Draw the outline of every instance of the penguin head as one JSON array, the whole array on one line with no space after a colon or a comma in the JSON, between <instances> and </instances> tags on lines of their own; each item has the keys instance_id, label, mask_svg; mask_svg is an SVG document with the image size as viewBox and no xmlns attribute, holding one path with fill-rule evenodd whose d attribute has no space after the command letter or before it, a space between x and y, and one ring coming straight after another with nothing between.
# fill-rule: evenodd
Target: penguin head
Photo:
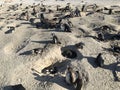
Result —
<instances>
[{"instance_id":1,"label":"penguin head","mask_svg":"<svg viewBox=\"0 0 120 90\"><path fill-rule=\"evenodd\" d=\"M102 54L103 53L99 53L98 56L100 57Z\"/></svg>"},{"instance_id":2,"label":"penguin head","mask_svg":"<svg viewBox=\"0 0 120 90\"><path fill-rule=\"evenodd\" d=\"M71 66L67 66L67 70L70 71L74 70L73 69Z\"/></svg>"},{"instance_id":3,"label":"penguin head","mask_svg":"<svg viewBox=\"0 0 120 90\"><path fill-rule=\"evenodd\" d=\"M55 33L51 33L52 36L55 36Z\"/></svg>"}]
</instances>

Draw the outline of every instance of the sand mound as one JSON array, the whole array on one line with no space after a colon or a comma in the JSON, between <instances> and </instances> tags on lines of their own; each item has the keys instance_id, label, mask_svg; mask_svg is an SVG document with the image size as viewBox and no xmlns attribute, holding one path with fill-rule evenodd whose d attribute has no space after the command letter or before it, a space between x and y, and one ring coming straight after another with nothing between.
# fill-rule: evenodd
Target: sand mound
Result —
<instances>
[{"instance_id":1,"label":"sand mound","mask_svg":"<svg viewBox=\"0 0 120 90\"><path fill-rule=\"evenodd\" d=\"M48 45L46 49L43 53L42 58L35 62L35 67L37 68L34 68L38 71L41 71L42 69L51 65L58 61L62 62L60 61L64 60L64 58L61 54L61 50L60 46L55 45L51 46L53 45Z\"/></svg>"}]
</instances>

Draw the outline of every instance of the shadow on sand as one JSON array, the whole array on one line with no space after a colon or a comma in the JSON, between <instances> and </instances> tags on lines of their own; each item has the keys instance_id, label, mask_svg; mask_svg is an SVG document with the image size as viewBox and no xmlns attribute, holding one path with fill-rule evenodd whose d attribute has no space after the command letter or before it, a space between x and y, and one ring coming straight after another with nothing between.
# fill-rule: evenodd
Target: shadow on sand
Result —
<instances>
[{"instance_id":1,"label":"shadow on sand","mask_svg":"<svg viewBox=\"0 0 120 90\"><path fill-rule=\"evenodd\" d=\"M119 70L117 69L118 67L119 69L120 67L120 66L116 66L119 64L120 64L120 62L115 62L117 63L113 63L108 65L104 65L103 68L103 69L107 69L111 71L114 77L114 81L119 81L120 83L120 79L117 75L116 71L119 72L120 72L120 69Z\"/></svg>"},{"instance_id":2,"label":"shadow on sand","mask_svg":"<svg viewBox=\"0 0 120 90\"><path fill-rule=\"evenodd\" d=\"M28 50L30 51L25 51L25 52L18 54L21 55L31 55L32 54L32 50Z\"/></svg>"},{"instance_id":3,"label":"shadow on sand","mask_svg":"<svg viewBox=\"0 0 120 90\"><path fill-rule=\"evenodd\" d=\"M102 67L101 68L109 70L112 72L114 79L114 81L119 81L120 83L120 79L117 75L116 71L119 72L120 72L120 69L116 69L119 68L120 68L120 66L116 66L119 64L120 64L120 62L115 62L117 63L108 64L110 65L105 65ZM91 57L85 57L83 58L87 58L87 59L89 63L90 64L95 68L97 68L98 67L96 63L95 64L95 59L97 58Z\"/></svg>"},{"instance_id":4,"label":"shadow on sand","mask_svg":"<svg viewBox=\"0 0 120 90\"><path fill-rule=\"evenodd\" d=\"M55 77L51 76L47 75L48 76L40 76L39 74L35 73L32 74L35 76L35 79L41 82L46 82L47 81L48 82L55 83L61 86L62 87L63 87L69 90L74 90L73 86L67 84L65 80L65 77L64 77L57 75L53 76Z\"/></svg>"},{"instance_id":5,"label":"shadow on sand","mask_svg":"<svg viewBox=\"0 0 120 90\"><path fill-rule=\"evenodd\" d=\"M88 59L87 60L89 63L89 65L90 63L93 68L97 68L98 67L96 63L95 62L96 58L92 57L83 57Z\"/></svg>"},{"instance_id":6,"label":"shadow on sand","mask_svg":"<svg viewBox=\"0 0 120 90\"><path fill-rule=\"evenodd\" d=\"M44 41L31 41L31 42L44 44L52 43L52 40L48 40Z\"/></svg>"},{"instance_id":7,"label":"shadow on sand","mask_svg":"<svg viewBox=\"0 0 120 90\"><path fill-rule=\"evenodd\" d=\"M41 73L36 70L32 68L31 70L33 71L33 75L35 76L35 79L43 83L47 81L49 84L49 82L58 84L59 85L62 87L63 87L69 90L74 90L74 87L72 85L68 85L65 80L65 77L62 76L58 74L55 75L55 74L51 76L44 73L45 75L40 76L39 73ZM61 62L57 62L54 64L44 68L43 69L41 72L46 69L47 70L48 70L52 67L57 67L58 71L57 74L58 72L61 73L65 72L66 69L68 64L70 64L71 60L65 59L67 60L65 60Z\"/></svg>"},{"instance_id":8,"label":"shadow on sand","mask_svg":"<svg viewBox=\"0 0 120 90\"><path fill-rule=\"evenodd\" d=\"M8 34L12 33L13 30L9 30L4 33L6 34Z\"/></svg>"}]
</instances>

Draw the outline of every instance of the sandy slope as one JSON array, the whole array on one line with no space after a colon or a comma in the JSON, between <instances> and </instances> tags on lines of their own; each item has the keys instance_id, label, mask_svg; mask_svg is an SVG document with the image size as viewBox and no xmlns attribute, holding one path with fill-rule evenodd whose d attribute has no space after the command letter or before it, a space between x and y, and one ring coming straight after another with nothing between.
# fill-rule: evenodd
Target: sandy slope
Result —
<instances>
[{"instance_id":1,"label":"sandy slope","mask_svg":"<svg viewBox=\"0 0 120 90\"><path fill-rule=\"evenodd\" d=\"M116 57L108 52L104 51L102 47L106 48L110 47L110 42L100 42L92 38L88 37L84 37L84 35L80 28L84 30L91 35L97 36L96 35L95 31L93 31L94 25L98 26L103 25L105 24L114 26L119 32L120 30L120 26L114 22L110 19L108 18L113 18L113 16L97 13L88 16L78 17L72 18L71 21L73 22L74 26L72 29L72 33L60 32L53 29L39 29L35 28L31 25L30 25L28 21L15 20L13 19L7 20L8 17L9 19L10 13L5 10L7 10L7 6L2 6L5 8L0 9L0 13L4 13L0 16L6 18L0 21L0 26L4 26L3 27L0 31L0 37L1 35L0 42L0 88L2 89L4 86L17 84L21 83L26 89L27 90L66 90L70 89L73 90L71 86L67 85L64 80L66 65L70 62L75 66L79 68L81 64L87 73L88 71L89 77L89 81L87 86L85 90L120 90L120 82L116 82L114 81L113 70L115 69ZM83 49L79 49L79 53L77 58L75 59L68 59L67 58L68 62L66 62L60 66L61 73L55 76L49 75L43 75L41 72L42 69L48 66L57 61L64 61L67 59L66 58L61 55L61 48L69 45L73 45L77 43L82 41L85 45ZM44 51L42 56L40 55L36 55L38 56L31 55L30 50L31 50L35 48L43 48L46 44L48 42L51 40L51 33L54 33L53 32L57 35L62 43L62 45L48 45L47 49ZM94 65L94 58L101 52L106 52L103 56L105 60L105 65L104 69L102 68L95 68ZM14 32L9 34L5 34L5 33L8 29L6 27L10 25L14 25L12 26L20 25ZM100 16L101 17L105 16L105 20L101 20ZM15 13L16 12L12 11L11 14ZM117 0L113 2L116 4ZM120 5L120 3L118 0L118 4ZM52 3L53 5L53 2L49 2Z\"/></svg>"}]
</instances>

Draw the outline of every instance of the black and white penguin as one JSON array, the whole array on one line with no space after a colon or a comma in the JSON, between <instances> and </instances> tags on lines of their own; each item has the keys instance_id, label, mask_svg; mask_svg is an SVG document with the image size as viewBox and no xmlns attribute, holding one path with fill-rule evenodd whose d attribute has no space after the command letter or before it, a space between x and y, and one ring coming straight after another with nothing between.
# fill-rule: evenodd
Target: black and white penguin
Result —
<instances>
[{"instance_id":1,"label":"black and white penguin","mask_svg":"<svg viewBox=\"0 0 120 90\"><path fill-rule=\"evenodd\" d=\"M82 47L86 45L85 44L81 42L74 45L77 46L75 47L82 49L84 48Z\"/></svg>"},{"instance_id":2,"label":"black and white penguin","mask_svg":"<svg viewBox=\"0 0 120 90\"><path fill-rule=\"evenodd\" d=\"M32 50L32 54L36 54L35 55L42 53L41 52L40 48L36 48Z\"/></svg>"},{"instance_id":3,"label":"black and white penguin","mask_svg":"<svg viewBox=\"0 0 120 90\"><path fill-rule=\"evenodd\" d=\"M67 32L71 32L70 26L66 23L63 24L64 28L64 31Z\"/></svg>"},{"instance_id":4,"label":"black and white penguin","mask_svg":"<svg viewBox=\"0 0 120 90\"><path fill-rule=\"evenodd\" d=\"M99 67L103 67L104 65L104 61L102 57L102 53L99 53L95 61L95 62Z\"/></svg>"},{"instance_id":5,"label":"black and white penguin","mask_svg":"<svg viewBox=\"0 0 120 90\"><path fill-rule=\"evenodd\" d=\"M67 83L70 84L75 85L76 83L77 78L78 80L78 73L77 72L73 70L73 68L69 66L70 67L67 67L66 73L66 77L65 78Z\"/></svg>"},{"instance_id":6,"label":"black and white penguin","mask_svg":"<svg viewBox=\"0 0 120 90\"><path fill-rule=\"evenodd\" d=\"M50 34L52 35L53 41L52 39L53 44L61 44L61 43L58 38L54 33Z\"/></svg>"},{"instance_id":7,"label":"black and white penguin","mask_svg":"<svg viewBox=\"0 0 120 90\"><path fill-rule=\"evenodd\" d=\"M98 40L103 41L105 40L104 34L101 32L99 33L98 34Z\"/></svg>"},{"instance_id":8,"label":"black and white penguin","mask_svg":"<svg viewBox=\"0 0 120 90\"><path fill-rule=\"evenodd\" d=\"M10 30L14 31L15 29L15 27L13 26L8 26L7 28Z\"/></svg>"},{"instance_id":9,"label":"black and white penguin","mask_svg":"<svg viewBox=\"0 0 120 90\"><path fill-rule=\"evenodd\" d=\"M111 44L111 47L114 53L115 52L120 53L120 47L116 45L112 46Z\"/></svg>"},{"instance_id":10,"label":"black and white penguin","mask_svg":"<svg viewBox=\"0 0 120 90\"><path fill-rule=\"evenodd\" d=\"M76 18L77 17L81 16L80 11L78 8L79 7L76 7L75 14Z\"/></svg>"},{"instance_id":11,"label":"black and white penguin","mask_svg":"<svg viewBox=\"0 0 120 90\"><path fill-rule=\"evenodd\" d=\"M42 73L47 74L54 74L58 73L58 68L55 66L51 66L44 68L42 71Z\"/></svg>"},{"instance_id":12,"label":"black and white penguin","mask_svg":"<svg viewBox=\"0 0 120 90\"><path fill-rule=\"evenodd\" d=\"M51 67L49 70L50 74L54 74L58 72L58 68L56 67Z\"/></svg>"},{"instance_id":13,"label":"black and white penguin","mask_svg":"<svg viewBox=\"0 0 120 90\"><path fill-rule=\"evenodd\" d=\"M72 26L73 28L73 26L72 22L68 19L67 18L67 22L71 28Z\"/></svg>"},{"instance_id":14,"label":"black and white penguin","mask_svg":"<svg viewBox=\"0 0 120 90\"><path fill-rule=\"evenodd\" d=\"M82 78L81 78L79 73L80 72L76 71L78 75L78 77L76 81L76 90L81 90L81 89L83 85Z\"/></svg>"},{"instance_id":15,"label":"black and white penguin","mask_svg":"<svg viewBox=\"0 0 120 90\"><path fill-rule=\"evenodd\" d=\"M15 27L13 26L9 26L7 27L9 30L5 32L5 34L12 33L15 31Z\"/></svg>"},{"instance_id":16,"label":"black and white penguin","mask_svg":"<svg viewBox=\"0 0 120 90\"><path fill-rule=\"evenodd\" d=\"M29 20L32 25L34 24L35 18L30 18L30 20Z\"/></svg>"}]
</instances>

